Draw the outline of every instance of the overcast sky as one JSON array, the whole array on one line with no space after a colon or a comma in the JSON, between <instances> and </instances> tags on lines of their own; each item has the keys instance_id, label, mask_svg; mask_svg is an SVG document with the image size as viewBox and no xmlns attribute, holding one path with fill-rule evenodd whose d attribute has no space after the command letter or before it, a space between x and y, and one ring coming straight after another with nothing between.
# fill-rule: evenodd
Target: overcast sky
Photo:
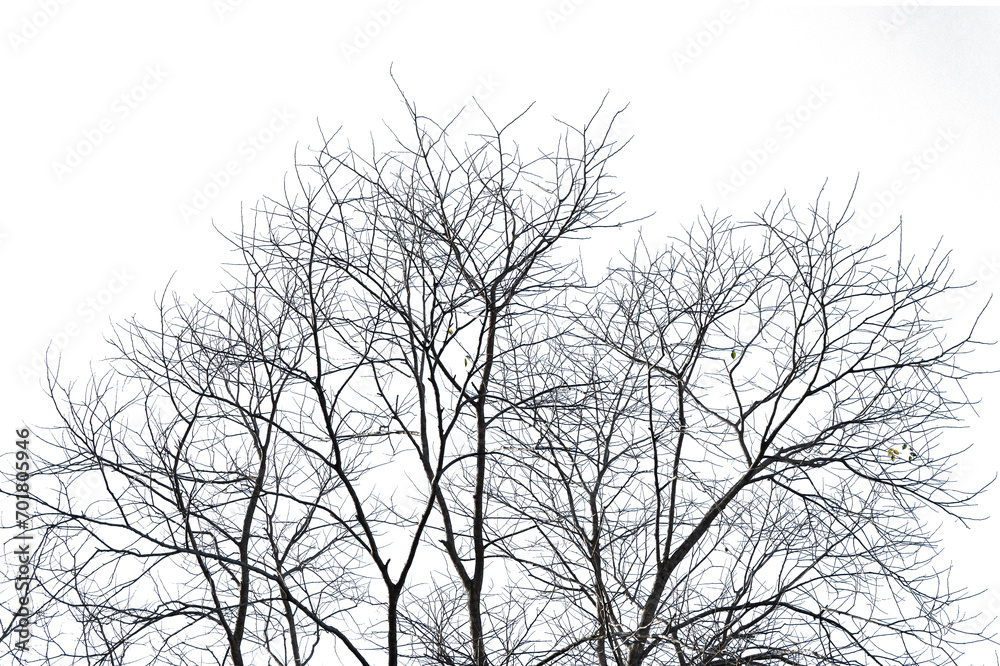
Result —
<instances>
[{"instance_id":1,"label":"overcast sky","mask_svg":"<svg viewBox=\"0 0 1000 666\"><path fill-rule=\"evenodd\" d=\"M384 136L383 122L403 128L407 115L388 70L422 114L444 119L474 97L495 120L505 122L534 102L518 133L524 149L550 148L559 119L580 125L607 95L607 109L628 108L621 117L622 135L635 137L612 168L627 203L623 216L655 215L643 223L644 234L666 238L702 212L745 219L784 193L805 204L828 179L827 200L842 208L860 174L855 201L858 241L903 221L905 253L925 253L937 242L951 251L956 282L980 282L967 296L945 303L943 312L967 324L999 282L997 193L1000 187L1000 9L910 2L898 6L741 0L681 4L600 0L507 0L500 2L389 0L354 2L235 0L113 1L3 0L0 66L3 211L0 215L0 269L3 273L2 447L11 447L15 427L44 424L52 416L37 383L40 356L53 338L70 375L109 353L102 341L111 321L148 313L173 274L172 289L185 294L211 292L219 283L227 246L216 230L236 229L242 213L264 195L279 197L295 156L318 144L319 126L359 145ZM953 583L990 588L969 612L1000 612L1000 577L993 566L1000 529L1000 491L983 500L979 513L998 517L968 528L945 527L943 562L957 565ZM996 376L969 384L983 420L947 436L976 444L959 476L971 485L992 477L1000 461L993 417L1000 407ZM980 322L980 339L997 340L999 303ZM1000 367L996 347L969 361L978 368Z\"/></svg>"}]
</instances>

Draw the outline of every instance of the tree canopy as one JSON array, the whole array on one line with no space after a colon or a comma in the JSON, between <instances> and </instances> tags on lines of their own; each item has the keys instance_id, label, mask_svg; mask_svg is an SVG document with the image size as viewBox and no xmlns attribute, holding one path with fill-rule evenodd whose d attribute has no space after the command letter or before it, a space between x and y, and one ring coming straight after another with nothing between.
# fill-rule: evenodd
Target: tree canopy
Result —
<instances>
[{"instance_id":1,"label":"tree canopy","mask_svg":"<svg viewBox=\"0 0 1000 666\"><path fill-rule=\"evenodd\" d=\"M513 137L521 117L457 146L448 131L407 104L411 126L392 149L367 156L330 135L297 166L282 199L264 199L231 238L236 258L223 291L201 298L161 295L155 321L129 320L115 329L113 359L85 382L66 381L51 367L47 387L62 421L48 433L34 492L38 538L34 587L40 662L111 664L329 664L776 666L780 664L946 664L981 633L961 622L962 591L949 590L929 521L944 514L965 519L977 490L958 488L948 472L965 447L948 433L969 415L964 356L977 345L972 332L956 336L929 309L950 287L946 254L903 255L899 229L867 243L849 244L850 202L836 209L820 195L803 207L783 196L746 220L703 215L660 248L636 234L606 274L589 282L571 251L577 242L610 229L636 229L623 215L608 169L623 146L612 131L617 114L600 109L578 128L567 124L551 149L529 159Z\"/></svg>"}]
</instances>

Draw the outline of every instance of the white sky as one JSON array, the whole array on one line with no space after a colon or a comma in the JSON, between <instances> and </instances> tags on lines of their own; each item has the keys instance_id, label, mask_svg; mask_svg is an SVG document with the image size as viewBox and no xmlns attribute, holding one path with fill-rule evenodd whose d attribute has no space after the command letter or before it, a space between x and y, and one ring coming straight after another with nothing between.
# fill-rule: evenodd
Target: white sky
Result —
<instances>
[{"instance_id":1,"label":"white sky","mask_svg":"<svg viewBox=\"0 0 1000 666\"><path fill-rule=\"evenodd\" d=\"M24 380L33 360L60 331L65 366L72 374L108 353L101 340L112 321L147 312L172 275L180 293L207 292L217 287L226 246L211 224L228 231L239 224L240 210L264 195L279 196L296 148L317 145L317 121L362 145L383 121L404 129L405 113L388 67L421 112L440 118L473 94L496 120L505 121L536 101L519 134L525 148L550 147L555 117L579 125L607 92L609 108L630 107L622 118L634 139L614 169L627 202L625 215L657 214L643 225L647 235L666 236L695 218L701 210L746 218L784 192L805 204L828 177L829 200L842 207L858 173L862 177L854 206L875 212L866 233L884 231L903 216L907 252L923 252L939 239L952 251L957 281L982 280L971 298L949 304L948 313L966 322L996 287L1000 264L995 200L1000 180L1000 8L932 6L922 2L867 7L855 2L785 4L764 0L721 0L677 8L624 0L503 1L378 0L361 2L196 0L150 3L103 0L5 0L0 14L1 168L0 258L3 335L0 450L12 449L16 426L44 423L51 415L35 379ZM943 562L955 562L954 583L991 589L969 612L1000 613L1000 576L994 567L1000 517L1000 491L983 499L980 514L998 517L967 529L945 529ZM993 477L1000 460L989 418L1000 409L994 376L969 385L982 401L982 422L950 435L977 445L960 475L971 484ZM725 197L718 187L755 154L763 165ZM997 339L1000 303L981 320L980 339ZM180 209L206 190L214 195L202 213L185 220ZM212 190L212 176L231 161L240 169L219 191ZM1000 354L987 348L972 365L1000 368ZM966 663L993 661L990 649ZM374 36L356 42L367 23Z\"/></svg>"}]
</instances>

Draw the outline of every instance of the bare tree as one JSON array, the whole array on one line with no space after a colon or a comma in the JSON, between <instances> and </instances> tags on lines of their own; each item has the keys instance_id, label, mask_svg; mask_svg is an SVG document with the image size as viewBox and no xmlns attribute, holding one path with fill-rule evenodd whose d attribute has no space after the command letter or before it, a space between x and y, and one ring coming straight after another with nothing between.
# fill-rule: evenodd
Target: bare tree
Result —
<instances>
[{"instance_id":1,"label":"bare tree","mask_svg":"<svg viewBox=\"0 0 1000 666\"><path fill-rule=\"evenodd\" d=\"M511 123L494 129L475 149L455 154L445 140L447 131L424 118L408 102L414 143L368 159L352 149L337 153L332 136L296 172L297 191L282 202L267 200L233 241L240 258L228 289L214 300L160 302L160 321L154 328L134 321L118 329L114 369L79 392L50 375L50 391L64 421L53 442L57 453L40 472L61 488L57 498L38 496L48 534L39 564L46 604L69 608L83 627L81 645L64 654L110 663L169 654L176 663L201 663L206 650L219 663L246 664L247 655L264 654L277 663L307 663L323 638L333 637L346 658L366 665L375 653L398 661L400 602L415 569L441 569L461 586L467 629L461 658L486 665L488 650L501 651L505 627L492 626L484 598L487 564L485 483L494 396L509 378L497 375L498 358L534 341L516 332L572 274L552 256L561 243L604 225L617 196L606 188L605 164L621 147L593 127L597 114L579 130L568 127L553 152L525 161L509 136ZM71 489L86 472L101 479L103 500L79 507Z\"/></svg>"},{"instance_id":2,"label":"bare tree","mask_svg":"<svg viewBox=\"0 0 1000 666\"><path fill-rule=\"evenodd\" d=\"M536 377L546 373L557 390L549 401L530 401L510 431L522 445L503 453L491 494L511 518L494 540L525 573L531 596L559 595L580 645L573 663L621 664L676 663L685 666L744 664L877 664L948 663L976 633L958 623L956 603L965 595L948 590L943 571L932 564L936 544L924 521L930 508L959 518L977 493L954 488L947 474L959 449L939 441L970 405L961 384L970 374L958 361L976 344L970 335L945 343L940 321L928 318L926 305L947 290L947 257L930 256L924 263L879 253L900 230L859 248L841 243L850 215L832 215L819 198L803 217L784 198L747 223L704 219L660 253L639 242L630 260L613 272L547 355L532 361Z\"/></svg>"},{"instance_id":3,"label":"bare tree","mask_svg":"<svg viewBox=\"0 0 1000 666\"><path fill-rule=\"evenodd\" d=\"M952 449L936 440L963 415L961 355L975 344L970 336L945 344L923 305L949 288L942 259L920 265L875 255L882 241L852 249L837 240L848 220L813 207L804 222L784 200L751 223L704 222L660 254L638 243L633 257L596 284L587 284L569 252L575 240L616 223L618 196L608 186L607 162L621 149L600 109L578 129L567 124L554 149L526 159L511 137L514 122L490 127L471 148L453 151L447 131L406 103L412 133L389 151L364 154L327 136L296 170L282 200L266 199L231 239L237 258L223 291L207 299L160 298L156 324L134 320L117 327L111 366L81 387L50 372L48 389L61 417L39 471L36 617L44 617L44 662L273 664L340 663L419 663L451 665L640 664L900 663L915 657L942 664L964 637L950 615L958 599L929 564L932 542L921 521L926 508L958 513L974 497L947 484Z\"/></svg>"}]
</instances>

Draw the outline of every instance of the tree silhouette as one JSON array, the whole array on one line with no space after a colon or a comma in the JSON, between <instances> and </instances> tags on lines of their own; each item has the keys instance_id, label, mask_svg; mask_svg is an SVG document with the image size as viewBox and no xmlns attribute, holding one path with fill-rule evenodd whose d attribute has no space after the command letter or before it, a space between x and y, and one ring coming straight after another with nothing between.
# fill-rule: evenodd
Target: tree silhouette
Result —
<instances>
[{"instance_id":1,"label":"tree silhouette","mask_svg":"<svg viewBox=\"0 0 1000 666\"><path fill-rule=\"evenodd\" d=\"M947 474L957 448L942 436L967 413L960 358L977 344L970 333L950 342L925 306L948 290L947 259L934 253L921 262L881 253L894 234L857 247L842 242L851 215L822 208L822 193L804 214L783 198L749 222L702 218L661 251L642 241L600 281L588 284L570 253L574 243L603 228L624 226L606 167L621 148L600 109L578 129L567 124L554 149L527 160L511 135L521 115L455 152L447 131L406 103L413 135L388 152L365 156L329 136L296 171L283 200L265 199L231 238L236 256L225 290L207 299L160 298L157 322L127 321L115 331L113 361L82 386L49 372L49 392L61 416L38 460L35 609L45 663L300 664L676 664L683 666L946 663L976 634L955 621L961 594L948 590L925 519L934 510L961 517L977 493L955 489Z\"/></svg>"}]
</instances>

